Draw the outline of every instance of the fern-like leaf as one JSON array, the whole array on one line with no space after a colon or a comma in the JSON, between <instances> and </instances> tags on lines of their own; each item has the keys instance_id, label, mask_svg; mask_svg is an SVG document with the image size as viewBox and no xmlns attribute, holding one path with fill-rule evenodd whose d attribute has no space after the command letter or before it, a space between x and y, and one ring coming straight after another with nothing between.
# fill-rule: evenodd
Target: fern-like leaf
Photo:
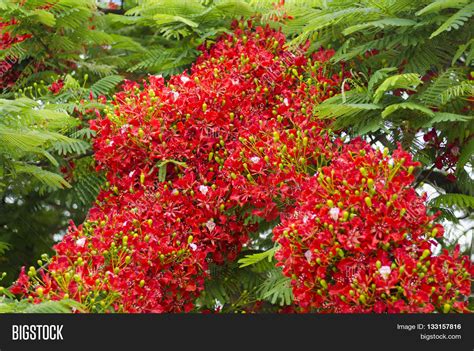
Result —
<instances>
[{"instance_id":1,"label":"fern-like leaf","mask_svg":"<svg viewBox=\"0 0 474 351\"><path fill-rule=\"evenodd\" d=\"M376 90L373 97L374 103L378 103L382 98L387 91L392 90L399 89L403 89L414 90L418 85L422 83L419 75L415 73L408 73L402 74L392 76L384 80Z\"/></svg>"},{"instance_id":2,"label":"fern-like leaf","mask_svg":"<svg viewBox=\"0 0 474 351\"><path fill-rule=\"evenodd\" d=\"M429 116L434 116L434 112L430 109L422 105L410 102L402 102L404 103L393 104L386 107L382 113L382 117L385 118L387 117L396 111L402 109L404 110L407 109L414 111L418 111Z\"/></svg>"},{"instance_id":3,"label":"fern-like leaf","mask_svg":"<svg viewBox=\"0 0 474 351\"><path fill-rule=\"evenodd\" d=\"M275 247L271 249L264 252L254 254L245 256L245 257L240 259L238 262L240 265L239 267L241 268L253 265L266 259L269 262L271 262L273 258L275 253L278 249L277 245Z\"/></svg>"},{"instance_id":4,"label":"fern-like leaf","mask_svg":"<svg viewBox=\"0 0 474 351\"><path fill-rule=\"evenodd\" d=\"M471 196L463 194L442 194L430 201L430 205L437 207L445 206L450 207L454 206L460 209L474 209L474 196Z\"/></svg>"},{"instance_id":5,"label":"fern-like leaf","mask_svg":"<svg viewBox=\"0 0 474 351\"><path fill-rule=\"evenodd\" d=\"M109 93L125 78L119 75L111 75L103 78L94 83L90 88L90 89L96 97L100 95L105 95Z\"/></svg>"},{"instance_id":6,"label":"fern-like leaf","mask_svg":"<svg viewBox=\"0 0 474 351\"><path fill-rule=\"evenodd\" d=\"M435 31L430 35L430 39L431 39L442 33L446 31L450 31L454 29L458 29L464 25L474 13L474 3L470 3L456 13L450 17Z\"/></svg>"}]
</instances>

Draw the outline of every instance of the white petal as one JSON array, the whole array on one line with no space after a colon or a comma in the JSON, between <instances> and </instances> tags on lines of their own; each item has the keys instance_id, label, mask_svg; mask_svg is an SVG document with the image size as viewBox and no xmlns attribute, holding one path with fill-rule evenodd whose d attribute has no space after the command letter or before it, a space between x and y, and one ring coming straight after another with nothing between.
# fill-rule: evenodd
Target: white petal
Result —
<instances>
[{"instance_id":1,"label":"white petal","mask_svg":"<svg viewBox=\"0 0 474 351\"><path fill-rule=\"evenodd\" d=\"M260 158L256 156L253 157L249 159L255 164L259 162L260 160Z\"/></svg>"},{"instance_id":2,"label":"white petal","mask_svg":"<svg viewBox=\"0 0 474 351\"><path fill-rule=\"evenodd\" d=\"M176 101L178 98L180 94L177 92L173 92L173 101Z\"/></svg>"},{"instance_id":3,"label":"white petal","mask_svg":"<svg viewBox=\"0 0 474 351\"><path fill-rule=\"evenodd\" d=\"M337 221L337 220L339 216L340 211L339 208L335 207L336 208L331 208L329 212L330 217L335 221Z\"/></svg>"},{"instance_id":4,"label":"white petal","mask_svg":"<svg viewBox=\"0 0 474 351\"><path fill-rule=\"evenodd\" d=\"M391 273L391 270L390 266L383 266L379 269L379 272L382 276L384 279L387 279Z\"/></svg>"},{"instance_id":5,"label":"white petal","mask_svg":"<svg viewBox=\"0 0 474 351\"><path fill-rule=\"evenodd\" d=\"M82 237L84 238L77 239L76 241L76 245L80 247L84 247L86 240L86 238Z\"/></svg>"},{"instance_id":6,"label":"white petal","mask_svg":"<svg viewBox=\"0 0 474 351\"><path fill-rule=\"evenodd\" d=\"M199 191L204 195L206 195L208 191L208 187L204 185L200 185L199 187Z\"/></svg>"},{"instance_id":7,"label":"white petal","mask_svg":"<svg viewBox=\"0 0 474 351\"><path fill-rule=\"evenodd\" d=\"M311 262L312 258L312 252L309 250L307 250L304 255L308 262L308 263Z\"/></svg>"},{"instance_id":8,"label":"white petal","mask_svg":"<svg viewBox=\"0 0 474 351\"><path fill-rule=\"evenodd\" d=\"M206 226L211 233L214 229L215 229L216 225L213 221L209 220L206 224Z\"/></svg>"}]
</instances>

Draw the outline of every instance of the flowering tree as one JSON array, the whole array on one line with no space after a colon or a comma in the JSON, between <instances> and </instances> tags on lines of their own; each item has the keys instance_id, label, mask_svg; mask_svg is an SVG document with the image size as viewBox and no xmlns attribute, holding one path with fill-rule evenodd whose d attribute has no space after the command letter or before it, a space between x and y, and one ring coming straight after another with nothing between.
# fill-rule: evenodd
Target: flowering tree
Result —
<instances>
[{"instance_id":1,"label":"flowering tree","mask_svg":"<svg viewBox=\"0 0 474 351\"><path fill-rule=\"evenodd\" d=\"M303 46L292 52L285 47L286 39L282 32L241 22L235 24L235 33L222 36L211 48L201 47L202 53L189 72L173 76L166 82L162 77L151 76L141 84L127 81L101 117L91 122L91 129L97 132L94 145L97 168L105 172L107 181L86 221L77 227L73 223L62 241L55 246L56 255L42 257L39 269L24 270L10 291L37 303L47 300L74 299L88 312L167 312L220 310L224 301L212 295L213 270L232 266L243 249L263 249L262 229L266 224L275 247L240 260L242 266L252 267L253 274L268 271L261 263L274 259L279 263L271 271L284 284L291 282L292 297L283 301L297 312L466 312L472 272L470 260L457 252L433 256L434 238L443 236L443 226L434 223L436 216L428 214L423 200L411 186L414 171L418 164L400 147L393 152L376 150L360 139L347 140L341 130L332 130L333 119L320 117L316 110L322 102L350 86L344 81L352 76L345 63L331 65L328 61L335 51L322 49L307 57ZM255 311L271 308L279 310L272 295L276 288L255 287L243 279L252 288L231 301L241 309Z\"/></svg>"}]
</instances>

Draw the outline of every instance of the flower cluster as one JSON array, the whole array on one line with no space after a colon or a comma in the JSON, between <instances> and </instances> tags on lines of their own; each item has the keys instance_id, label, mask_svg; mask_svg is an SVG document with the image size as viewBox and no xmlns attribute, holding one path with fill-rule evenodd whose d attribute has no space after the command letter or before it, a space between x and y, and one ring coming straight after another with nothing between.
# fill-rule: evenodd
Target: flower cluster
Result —
<instances>
[{"instance_id":1,"label":"flower cluster","mask_svg":"<svg viewBox=\"0 0 474 351\"><path fill-rule=\"evenodd\" d=\"M64 80L60 79L59 79L56 81L52 82L48 89L49 90L55 95L59 94L62 89L63 89L64 85Z\"/></svg>"},{"instance_id":2,"label":"flower cluster","mask_svg":"<svg viewBox=\"0 0 474 351\"><path fill-rule=\"evenodd\" d=\"M447 178L451 181L456 181L455 173L457 164L460 156L460 152L462 147L468 142L470 138L469 137L462 146L458 138L449 143L444 140L444 138L440 137L436 129L433 128L422 136L427 145L426 146L430 151L435 153L435 161L434 163L436 168L441 170L444 169L447 173Z\"/></svg>"},{"instance_id":3,"label":"flower cluster","mask_svg":"<svg viewBox=\"0 0 474 351\"><path fill-rule=\"evenodd\" d=\"M210 262L220 263L235 259L253 226L244 222L249 213L272 220L290 204L306 174L315 170L320 160L332 157L332 145L326 122L314 118L314 105L337 92L347 72L332 74L325 63L333 52L320 51L310 60L301 53L291 54L284 48L285 38L282 33L266 28L248 29L242 22L233 34L224 36L208 51L203 47L203 53L189 72L171 77L167 83L162 77L152 76L142 85L127 81L122 91L114 97L112 105L103 118L92 121L91 128L97 131L94 147L98 169L106 172L107 182L86 222L77 228L72 224L65 237L55 248L57 254L47 261L46 268L25 270L11 291L25 295L35 302L47 299L73 298L83 303L90 311L167 312L190 311L193 307L193 302L203 288Z\"/></svg>"},{"instance_id":4,"label":"flower cluster","mask_svg":"<svg viewBox=\"0 0 474 351\"><path fill-rule=\"evenodd\" d=\"M433 256L432 249L438 243L435 239L443 236L443 226L433 223L434 216L428 215L424 203L424 197L418 195L410 185L413 180L413 171L417 164L413 162L409 154L399 148L390 156L387 149L382 152L359 140L354 141L342 147L340 153L303 185L295 209L284 216L281 224L274 229L275 240L282 246L276 256L286 275L292 278L293 289L296 301L305 311L336 312L372 312L383 313L450 311L463 312L467 310L467 298L470 293L472 267L467 256L461 257L457 250L452 257L446 252L439 256Z\"/></svg>"},{"instance_id":5,"label":"flower cluster","mask_svg":"<svg viewBox=\"0 0 474 351\"><path fill-rule=\"evenodd\" d=\"M8 56L0 62L0 89L10 88L15 82L20 74L20 70L15 70L14 67L17 63L17 59L13 57ZM21 42L31 37L31 35L27 34L12 36L8 29L16 24L16 20L12 20L7 22L1 22L0 18L0 49L1 51L5 50L9 48L13 45Z\"/></svg>"},{"instance_id":6,"label":"flower cluster","mask_svg":"<svg viewBox=\"0 0 474 351\"><path fill-rule=\"evenodd\" d=\"M282 218L283 223L274 230L275 239L282 247L277 256L286 274L293 278L295 300L306 310L335 311L419 311L433 309L464 311L464 303L456 300L467 292L471 269L464 258L455 257L433 258L426 234L442 235L442 227L432 225L433 218L427 215L423 202L409 186L415 165L407 154L399 150L390 158L359 141L347 145L329 128L331 121L318 118L316 106L322 101L339 92L349 74L344 65L332 66L327 62L334 52L322 49L309 58L304 55L304 47L292 52L284 47L286 37L280 32L239 22L233 34L225 35L208 50L203 46L203 52L189 72L173 76L167 81L159 76L152 76L142 84L127 81L103 115L90 123L97 132L94 145L97 168L106 173L107 181L85 223L77 227L72 225L63 240L55 247L56 255L41 261L42 268L23 271L11 292L22 294L35 302L70 297L83 303L91 312L176 312L193 310L193 303L203 289L210 262L218 264L235 259L254 228L253 215L269 221Z\"/></svg>"}]
</instances>

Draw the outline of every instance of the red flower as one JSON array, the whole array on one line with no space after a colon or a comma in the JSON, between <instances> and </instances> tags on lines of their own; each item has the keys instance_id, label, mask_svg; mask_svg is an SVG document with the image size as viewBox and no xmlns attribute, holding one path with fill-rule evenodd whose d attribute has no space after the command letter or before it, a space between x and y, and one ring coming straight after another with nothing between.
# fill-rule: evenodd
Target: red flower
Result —
<instances>
[{"instance_id":1,"label":"red flower","mask_svg":"<svg viewBox=\"0 0 474 351\"><path fill-rule=\"evenodd\" d=\"M303 184L295 209L283 218L282 225L275 228L274 235L281 247L276 256L283 268L284 274L292 278L293 290L297 303L307 311L332 312L422 312L443 311L447 308L461 312L466 311L472 267L467 256L461 257L458 253L451 257L445 252L438 257L432 255L431 247L437 243L432 238L443 237L443 227L433 223L434 217L427 215L423 201L410 186L413 180L413 170L417 164L412 161L411 156L399 148L391 155L374 150L367 144L357 140L342 147L339 155L332 159L329 166L321 168L316 175ZM460 302L462 296L467 297Z\"/></svg>"},{"instance_id":2,"label":"red flower","mask_svg":"<svg viewBox=\"0 0 474 351\"><path fill-rule=\"evenodd\" d=\"M51 85L48 89L55 95L59 93L62 89L64 85L64 81L61 79L54 82Z\"/></svg>"},{"instance_id":3,"label":"red flower","mask_svg":"<svg viewBox=\"0 0 474 351\"><path fill-rule=\"evenodd\" d=\"M166 83L162 77L152 76L141 85L127 80L103 116L91 122L91 129L97 131L94 147L98 169L106 172L107 181L85 223L77 227L72 224L63 240L55 246L56 255L48 260L47 271L31 285L21 277L24 292L37 300L68 297L81 301L91 312L188 312L203 289L210 262L220 264L236 258L251 232L256 230L255 216L268 220L283 219L283 224L275 229L275 238L282 247L277 256L286 274L292 277L295 297L303 310L350 312L375 310L382 312L427 310L453 298L447 293L435 303L430 300L434 293L426 292L426 284L436 288L445 276L438 263L428 267L423 279L416 264L431 246L424 238L434 218L427 216L423 201L410 186L414 164L407 153L399 149L393 155L393 162L360 141L346 145L327 128L332 121L315 118L316 105L338 91L348 72L327 62L333 53L322 50L311 59L286 51L284 34L267 28L246 29L243 24L231 35L225 35L209 50L204 50L189 72L173 76ZM452 259L450 265L459 267L461 258ZM437 226L435 236L442 236L442 226ZM420 292L422 297L410 297L412 291ZM453 282L465 285L465 277ZM399 298L392 301L394 287ZM399 268L403 263L408 267L403 273ZM426 280L436 274L436 283ZM461 310L458 303L452 309Z\"/></svg>"}]
</instances>

